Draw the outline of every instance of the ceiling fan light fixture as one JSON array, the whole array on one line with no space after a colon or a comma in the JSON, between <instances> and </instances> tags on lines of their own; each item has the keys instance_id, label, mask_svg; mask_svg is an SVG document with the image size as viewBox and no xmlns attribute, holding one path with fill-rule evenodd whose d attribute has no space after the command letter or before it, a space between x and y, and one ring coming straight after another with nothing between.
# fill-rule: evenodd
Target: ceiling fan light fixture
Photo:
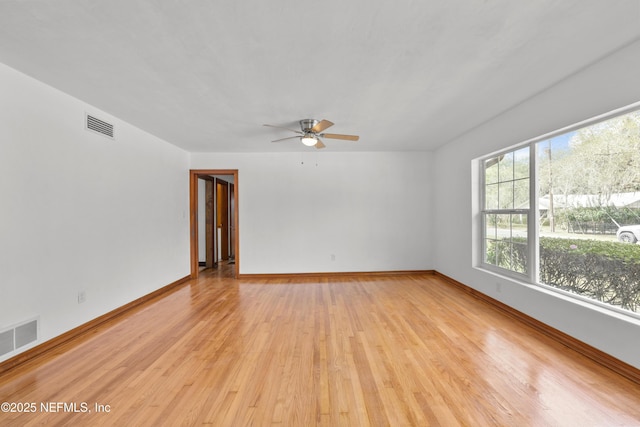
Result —
<instances>
[{"instance_id":1,"label":"ceiling fan light fixture","mask_svg":"<svg viewBox=\"0 0 640 427\"><path fill-rule=\"evenodd\" d=\"M304 145L308 146L312 146L316 145L318 141L316 137L312 135L306 135L302 137L301 136L301 141Z\"/></svg>"}]
</instances>

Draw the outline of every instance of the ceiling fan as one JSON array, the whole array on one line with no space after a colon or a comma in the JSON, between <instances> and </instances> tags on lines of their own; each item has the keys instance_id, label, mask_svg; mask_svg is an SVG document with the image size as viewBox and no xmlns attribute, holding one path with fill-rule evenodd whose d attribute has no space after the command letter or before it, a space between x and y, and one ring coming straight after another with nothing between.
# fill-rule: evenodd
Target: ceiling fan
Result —
<instances>
[{"instance_id":1,"label":"ceiling fan","mask_svg":"<svg viewBox=\"0 0 640 427\"><path fill-rule=\"evenodd\" d=\"M296 130L284 127L265 124L263 126L285 129L296 133L300 136L294 136L271 141L274 142L278 142L295 138L299 138L302 143L307 146L315 146L318 150L326 147L320 138L338 139L352 141L358 141L360 136L354 135L345 135L341 134L321 133L326 129L335 124L327 120L304 119L300 121L301 130Z\"/></svg>"}]
</instances>

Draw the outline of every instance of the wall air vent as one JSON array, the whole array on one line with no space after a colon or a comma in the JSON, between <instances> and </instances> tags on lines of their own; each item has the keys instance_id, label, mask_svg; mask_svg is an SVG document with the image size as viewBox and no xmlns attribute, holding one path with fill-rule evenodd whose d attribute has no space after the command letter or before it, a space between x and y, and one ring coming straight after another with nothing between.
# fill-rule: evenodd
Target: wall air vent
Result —
<instances>
[{"instance_id":1,"label":"wall air vent","mask_svg":"<svg viewBox=\"0 0 640 427\"><path fill-rule=\"evenodd\" d=\"M86 114L86 129L100 134L108 137L114 140L114 125L99 119L89 114Z\"/></svg>"},{"instance_id":2,"label":"wall air vent","mask_svg":"<svg viewBox=\"0 0 640 427\"><path fill-rule=\"evenodd\" d=\"M34 319L18 325L13 326L0 332L0 356L11 352L38 340L38 331L39 330L38 319Z\"/></svg>"}]
</instances>

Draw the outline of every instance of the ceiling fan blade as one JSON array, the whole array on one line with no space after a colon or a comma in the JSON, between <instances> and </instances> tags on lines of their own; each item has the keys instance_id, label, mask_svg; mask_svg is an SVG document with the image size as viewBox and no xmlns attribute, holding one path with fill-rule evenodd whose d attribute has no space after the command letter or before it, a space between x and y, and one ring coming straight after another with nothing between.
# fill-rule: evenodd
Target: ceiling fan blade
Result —
<instances>
[{"instance_id":1,"label":"ceiling fan blade","mask_svg":"<svg viewBox=\"0 0 640 427\"><path fill-rule=\"evenodd\" d=\"M300 139L300 137L298 136L291 136L293 137L288 137L275 140L271 141L272 142L278 142L291 139Z\"/></svg>"},{"instance_id":2,"label":"ceiling fan blade","mask_svg":"<svg viewBox=\"0 0 640 427\"><path fill-rule=\"evenodd\" d=\"M267 124L263 124L263 126L271 127L275 128L288 130L299 134L304 134L304 133L298 130L296 130L280 126L278 126Z\"/></svg>"},{"instance_id":3,"label":"ceiling fan blade","mask_svg":"<svg viewBox=\"0 0 640 427\"><path fill-rule=\"evenodd\" d=\"M333 134L329 134L325 133L325 134L318 135L321 136L325 138L333 139L337 139L353 141L357 141L359 140L359 136L355 135L351 135Z\"/></svg>"},{"instance_id":4,"label":"ceiling fan blade","mask_svg":"<svg viewBox=\"0 0 640 427\"><path fill-rule=\"evenodd\" d=\"M335 124L331 122L323 119L310 129L311 132L316 133L322 132L324 130Z\"/></svg>"},{"instance_id":5,"label":"ceiling fan blade","mask_svg":"<svg viewBox=\"0 0 640 427\"><path fill-rule=\"evenodd\" d=\"M319 139L318 138L316 145L315 143L315 148L317 149L321 149L326 147L326 145Z\"/></svg>"}]
</instances>

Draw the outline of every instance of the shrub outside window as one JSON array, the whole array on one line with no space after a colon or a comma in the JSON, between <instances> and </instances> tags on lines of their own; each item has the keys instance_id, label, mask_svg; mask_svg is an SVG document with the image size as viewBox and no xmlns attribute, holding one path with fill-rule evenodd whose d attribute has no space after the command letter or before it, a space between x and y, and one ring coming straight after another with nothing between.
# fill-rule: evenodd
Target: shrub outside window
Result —
<instances>
[{"instance_id":1,"label":"shrub outside window","mask_svg":"<svg viewBox=\"0 0 640 427\"><path fill-rule=\"evenodd\" d=\"M628 313L640 313L640 111L629 108L622 113L614 114L545 138L541 138L482 160L481 174L482 255L482 267L500 272L574 296L597 302L601 305Z\"/></svg>"}]
</instances>

